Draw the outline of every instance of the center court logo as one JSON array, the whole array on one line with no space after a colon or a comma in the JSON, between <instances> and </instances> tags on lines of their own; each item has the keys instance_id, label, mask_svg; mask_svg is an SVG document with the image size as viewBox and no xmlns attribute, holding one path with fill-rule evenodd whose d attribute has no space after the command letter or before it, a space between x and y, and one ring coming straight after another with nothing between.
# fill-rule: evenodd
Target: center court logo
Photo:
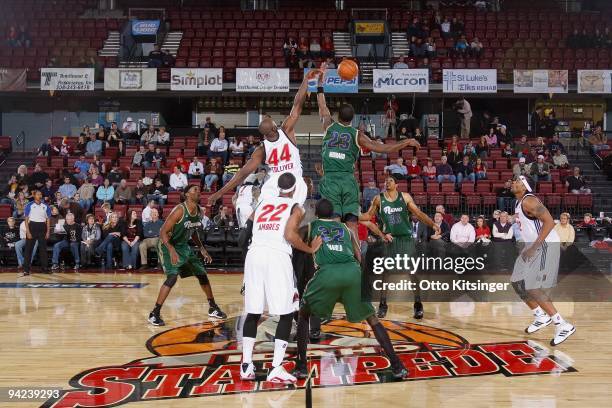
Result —
<instances>
[{"instance_id":1,"label":"center court logo","mask_svg":"<svg viewBox=\"0 0 612 408\"><path fill-rule=\"evenodd\" d=\"M261 376L262 381L241 381L239 371L241 356L236 333L236 318L220 322L208 322L175 328L158 334L147 341L147 348L154 355L122 365L94 368L78 374L69 381L73 389L64 391L59 397L47 401L41 406L46 408L91 407L112 407L133 402L287 390L306 387L303 379L294 385L269 383ZM576 371L566 359L546 353L543 348L532 342L519 341L487 344L471 344L463 337L443 329L406 322L383 320L399 357L409 370L409 376L402 381L426 380L500 374L507 377L530 374L566 373ZM312 387L349 386L387 382L391 381L390 364L373 342L373 335L366 324L351 323L337 317L322 326L322 339L309 347L309 369L313 369ZM269 317L260 326L253 359L260 372L270 368L273 354L273 335L276 325ZM296 348L290 346L287 352L293 357ZM293 361L284 366L289 370L293 369Z\"/></svg>"}]
</instances>

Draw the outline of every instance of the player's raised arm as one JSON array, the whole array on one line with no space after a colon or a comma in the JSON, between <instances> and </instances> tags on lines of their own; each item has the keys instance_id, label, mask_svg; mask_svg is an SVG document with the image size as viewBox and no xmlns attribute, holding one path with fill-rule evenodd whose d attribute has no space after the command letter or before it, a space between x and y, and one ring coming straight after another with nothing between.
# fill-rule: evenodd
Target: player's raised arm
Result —
<instances>
[{"instance_id":1,"label":"player's raised arm","mask_svg":"<svg viewBox=\"0 0 612 408\"><path fill-rule=\"evenodd\" d=\"M321 69L322 73L319 77L317 95L317 101L319 109L319 113L321 121L323 126L323 130L326 131L329 126L333 123L333 121L330 110L327 106L324 93L319 91L319 89L322 90L324 82L325 74L325 66L326 65L322 64Z\"/></svg>"},{"instance_id":2,"label":"player's raised arm","mask_svg":"<svg viewBox=\"0 0 612 408\"><path fill-rule=\"evenodd\" d=\"M302 82L295 96L292 108L290 113L283 122L281 128L287 135L294 144L298 144L295 136L295 126L302 112L304 103L307 97L308 85L308 80L319 72L319 70L312 70L305 74Z\"/></svg>"},{"instance_id":3,"label":"player's raised arm","mask_svg":"<svg viewBox=\"0 0 612 408\"><path fill-rule=\"evenodd\" d=\"M296 249L309 254L313 254L318 250L322 243L322 238L319 236L313 239L310 246L305 243L300 236L298 229L304 214L303 210L297 205L295 205L292 210L291 214L286 226L284 234L285 239Z\"/></svg>"},{"instance_id":4,"label":"player's raised arm","mask_svg":"<svg viewBox=\"0 0 612 408\"><path fill-rule=\"evenodd\" d=\"M429 227L433 229L436 233L440 233L439 228L431 218L421 211L414 201L410 194L406 193L402 193L405 202L409 211L417 217L417 219Z\"/></svg>"},{"instance_id":5,"label":"player's raised arm","mask_svg":"<svg viewBox=\"0 0 612 408\"><path fill-rule=\"evenodd\" d=\"M357 139L358 137L358 143L360 147L374 152L381 153L389 153L396 152L402 149L409 147L415 147L418 149L420 148L420 144L414 139L406 139L402 141L397 143L387 144L388 143L382 144L373 142L362 130L359 129Z\"/></svg>"},{"instance_id":6,"label":"player's raised arm","mask_svg":"<svg viewBox=\"0 0 612 408\"><path fill-rule=\"evenodd\" d=\"M238 185L242 183L250 174L254 173L257 169L265 160L263 147L261 146L256 148L251 157L246 163L223 187L208 198L208 205L212 205L227 192L233 190Z\"/></svg>"},{"instance_id":7,"label":"player's raised arm","mask_svg":"<svg viewBox=\"0 0 612 408\"><path fill-rule=\"evenodd\" d=\"M174 264L178 263L178 255L173 245L169 243L170 237L169 233L175 225L183 216L183 210L182 206L178 205L173 209L171 213L165 221L162 226L160 230L160 240L162 244L166 246L171 256L171 262Z\"/></svg>"},{"instance_id":8,"label":"player's raised arm","mask_svg":"<svg viewBox=\"0 0 612 408\"><path fill-rule=\"evenodd\" d=\"M380 204L380 196L376 195L373 199L371 204L367 212L366 213L362 213L359 217L359 221L370 221L373 216L374 218L379 210Z\"/></svg>"}]
</instances>

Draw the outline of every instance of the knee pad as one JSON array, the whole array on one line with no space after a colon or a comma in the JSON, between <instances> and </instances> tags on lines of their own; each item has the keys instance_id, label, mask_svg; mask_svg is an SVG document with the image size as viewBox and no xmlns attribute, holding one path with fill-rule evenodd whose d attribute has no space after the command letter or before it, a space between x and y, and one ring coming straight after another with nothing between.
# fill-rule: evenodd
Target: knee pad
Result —
<instances>
[{"instance_id":1,"label":"knee pad","mask_svg":"<svg viewBox=\"0 0 612 408\"><path fill-rule=\"evenodd\" d=\"M164 281L164 285L170 288L171 288L176 284L177 280L177 275L171 275L167 277L165 283Z\"/></svg>"},{"instance_id":2,"label":"knee pad","mask_svg":"<svg viewBox=\"0 0 612 408\"><path fill-rule=\"evenodd\" d=\"M519 281L513 282L512 283L513 288L520 298L521 300L525 301L529 299L530 299L530 297L527 292L525 288L525 283L524 279Z\"/></svg>"},{"instance_id":3,"label":"knee pad","mask_svg":"<svg viewBox=\"0 0 612 408\"><path fill-rule=\"evenodd\" d=\"M243 337L255 338L257 334L257 324L261 316L260 314L248 314L244 322L243 329Z\"/></svg>"},{"instance_id":4,"label":"knee pad","mask_svg":"<svg viewBox=\"0 0 612 408\"><path fill-rule=\"evenodd\" d=\"M203 274L205 275L196 275L196 277L198 280L200 285L205 285L209 284L209 280L207 274Z\"/></svg>"},{"instance_id":5,"label":"knee pad","mask_svg":"<svg viewBox=\"0 0 612 408\"><path fill-rule=\"evenodd\" d=\"M357 215L353 214L346 214L343 218L343 222L353 222L357 223L359 221L359 217Z\"/></svg>"},{"instance_id":6,"label":"knee pad","mask_svg":"<svg viewBox=\"0 0 612 408\"><path fill-rule=\"evenodd\" d=\"M280 316L278 325L276 329L275 338L280 340L289 341L289 340L293 318L293 312L288 314L282 315Z\"/></svg>"}]
</instances>

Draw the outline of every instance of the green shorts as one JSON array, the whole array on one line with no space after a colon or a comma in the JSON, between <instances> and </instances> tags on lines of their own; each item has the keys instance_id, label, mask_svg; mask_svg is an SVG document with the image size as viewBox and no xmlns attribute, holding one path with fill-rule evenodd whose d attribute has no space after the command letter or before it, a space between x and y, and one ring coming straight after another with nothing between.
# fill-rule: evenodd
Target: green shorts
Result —
<instances>
[{"instance_id":1,"label":"green shorts","mask_svg":"<svg viewBox=\"0 0 612 408\"><path fill-rule=\"evenodd\" d=\"M172 264L170 254L166 246L160 240L157 246L159 261L166 275L178 275L182 278L198 275L206 275L206 270L202 261L192 249L187 245L174 246L179 256L178 264L174 265Z\"/></svg>"},{"instance_id":2,"label":"green shorts","mask_svg":"<svg viewBox=\"0 0 612 408\"><path fill-rule=\"evenodd\" d=\"M388 257L393 258L398 254L403 257L404 253L410 257L416 256L416 242L412 236L394 236L392 242L383 244L384 257Z\"/></svg>"},{"instance_id":3,"label":"green shorts","mask_svg":"<svg viewBox=\"0 0 612 408\"><path fill-rule=\"evenodd\" d=\"M342 217L348 214L359 216L360 212L359 193L359 187L353 173L335 172L324 174L319 183L319 191L322 197L328 200L333 204L335 213Z\"/></svg>"},{"instance_id":4,"label":"green shorts","mask_svg":"<svg viewBox=\"0 0 612 408\"><path fill-rule=\"evenodd\" d=\"M362 287L361 268L355 261L350 263L334 264L323 265L315 274L306 287L301 305L314 315L323 319L328 318L332 315L336 303L342 303L345 309L348 321L356 323L364 320L376 312L370 303L362 301L361 291Z\"/></svg>"}]
</instances>

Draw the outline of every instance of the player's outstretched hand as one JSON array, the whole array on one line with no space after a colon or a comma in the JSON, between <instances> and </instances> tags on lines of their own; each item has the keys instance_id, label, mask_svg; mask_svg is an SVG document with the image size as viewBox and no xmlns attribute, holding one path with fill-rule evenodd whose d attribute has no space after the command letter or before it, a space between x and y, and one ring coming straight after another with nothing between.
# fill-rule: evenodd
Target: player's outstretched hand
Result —
<instances>
[{"instance_id":1,"label":"player's outstretched hand","mask_svg":"<svg viewBox=\"0 0 612 408\"><path fill-rule=\"evenodd\" d=\"M201 251L200 251L202 256L205 263L208 264L212 263L212 258L208 252L204 249L202 247Z\"/></svg>"},{"instance_id":2,"label":"player's outstretched hand","mask_svg":"<svg viewBox=\"0 0 612 408\"><path fill-rule=\"evenodd\" d=\"M310 246L311 252L309 253L314 254L320 248L323 242L322 238L321 236L317 236L311 241L311 245Z\"/></svg>"},{"instance_id":3,"label":"player's outstretched hand","mask_svg":"<svg viewBox=\"0 0 612 408\"><path fill-rule=\"evenodd\" d=\"M418 150L419 150L421 146L419 142L415 139L408 139L404 142L406 148L407 147L414 147Z\"/></svg>"},{"instance_id":4,"label":"player's outstretched hand","mask_svg":"<svg viewBox=\"0 0 612 408\"><path fill-rule=\"evenodd\" d=\"M218 192L216 192L214 193L208 197L207 204L209 206L211 206L215 204L215 202L219 200L220 196Z\"/></svg>"}]
</instances>

